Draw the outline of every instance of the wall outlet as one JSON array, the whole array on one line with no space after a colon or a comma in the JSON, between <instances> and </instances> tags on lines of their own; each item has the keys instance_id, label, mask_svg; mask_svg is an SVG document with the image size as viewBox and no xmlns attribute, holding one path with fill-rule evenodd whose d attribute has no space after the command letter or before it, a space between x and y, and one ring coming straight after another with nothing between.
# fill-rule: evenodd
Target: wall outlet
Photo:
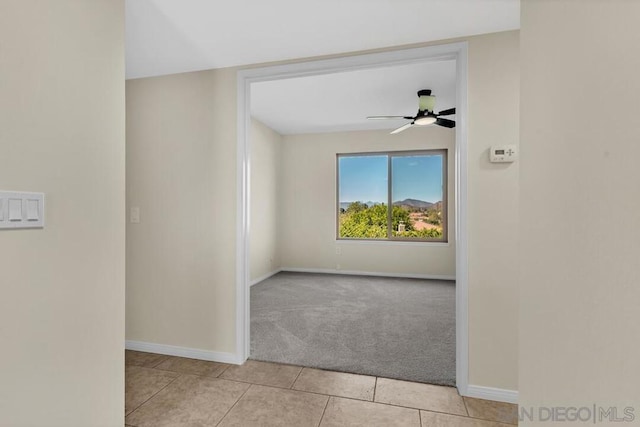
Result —
<instances>
[{"instance_id":1,"label":"wall outlet","mask_svg":"<svg viewBox=\"0 0 640 427\"><path fill-rule=\"evenodd\" d=\"M340 246L336 246L335 253L338 255L342 254L341 253L341 248Z\"/></svg>"},{"instance_id":2,"label":"wall outlet","mask_svg":"<svg viewBox=\"0 0 640 427\"><path fill-rule=\"evenodd\" d=\"M341 269L341 265L339 264L337 264L336 267L337 270L340 270Z\"/></svg>"}]
</instances>

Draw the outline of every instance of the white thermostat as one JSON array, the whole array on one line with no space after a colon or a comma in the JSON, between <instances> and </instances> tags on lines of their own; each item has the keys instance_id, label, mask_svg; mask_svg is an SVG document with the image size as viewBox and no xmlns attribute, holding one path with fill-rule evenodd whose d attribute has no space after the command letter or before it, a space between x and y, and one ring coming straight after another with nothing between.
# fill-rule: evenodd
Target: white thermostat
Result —
<instances>
[{"instance_id":1,"label":"white thermostat","mask_svg":"<svg viewBox=\"0 0 640 427\"><path fill-rule=\"evenodd\" d=\"M516 145L504 145L502 146L492 146L489 151L490 157L490 162L495 163L501 163L514 162L518 157L518 153Z\"/></svg>"}]
</instances>

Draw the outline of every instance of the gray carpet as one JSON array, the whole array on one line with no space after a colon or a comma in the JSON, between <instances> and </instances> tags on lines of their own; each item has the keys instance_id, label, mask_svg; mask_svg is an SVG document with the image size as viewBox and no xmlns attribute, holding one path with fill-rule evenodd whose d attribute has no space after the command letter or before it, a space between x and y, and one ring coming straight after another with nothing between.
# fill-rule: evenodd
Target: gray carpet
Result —
<instances>
[{"instance_id":1,"label":"gray carpet","mask_svg":"<svg viewBox=\"0 0 640 427\"><path fill-rule=\"evenodd\" d=\"M291 273L282 272L256 285L251 288L251 359L276 362L450 386L455 385L455 282L426 280L321 274Z\"/></svg>"}]
</instances>

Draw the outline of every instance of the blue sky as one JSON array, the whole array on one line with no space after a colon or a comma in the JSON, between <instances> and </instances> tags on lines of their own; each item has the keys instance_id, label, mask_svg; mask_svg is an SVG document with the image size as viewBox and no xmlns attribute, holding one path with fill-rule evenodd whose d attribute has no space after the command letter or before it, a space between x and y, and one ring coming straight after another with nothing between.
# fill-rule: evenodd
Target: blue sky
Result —
<instances>
[{"instance_id":1,"label":"blue sky","mask_svg":"<svg viewBox=\"0 0 640 427\"><path fill-rule=\"evenodd\" d=\"M409 198L432 202L436 202L442 200L442 155L393 157L392 161L393 181L392 198L394 202ZM356 156L352 157L339 157L340 186L339 191L339 202L345 202L362 201L387 202L387 156Z\"/></svg>"}]
</instances>

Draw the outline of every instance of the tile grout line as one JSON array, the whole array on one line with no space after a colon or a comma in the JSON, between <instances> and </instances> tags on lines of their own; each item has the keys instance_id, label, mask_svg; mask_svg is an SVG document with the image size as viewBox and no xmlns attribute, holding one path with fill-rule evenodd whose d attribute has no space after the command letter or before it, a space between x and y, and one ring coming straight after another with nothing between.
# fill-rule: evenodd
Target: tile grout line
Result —
<instances>
[{"instance_id":1,"label":"tile grout line","mask_svg":"<svg viewBox=\"0 0 640 427\"><path fill-rule=\"evenodd\" d=\"M216 378L225 379L219 377L233 365L229 365L224 368L220 373L215 375L203 374L191 372L182 371L167 369L158 368L159 364L154 367L138 366L146 369L149 369L161 372L165 372L174 373L180 375L191 375L200 377L211 378ZM124 365L127 366L136 366L138 365ZM212 363L218 363L217 361Z\"/></svg>"},{"instance_id":2,"label":"tile grout line","mask_svg":"<svg viewBox=\"0 0 640 427\"><path fill-rule=\"evenodd\" d=\"M283 386L247 381L249 380L231 378L213 377L204 375L192 374L182 374L185 375L190 375L202 377L207 378L219 379L225 381L233 382L258 386L274 388L282 390L288 390L301 392L318 395L327 396L332 396L332 395L324 393L317 392L305 390L292 389L292 386ZM350 398L356 400L363 400L365 399ZM335 397L340 397L339 395Z\"/></svg>"},{"instance_id":3,"label":"tile grout line","mask_svg":"<svg viewBox=\"0 0 640 427\"><path fill-rule=\"evenodd\" d=\"M186 372L180 372L173 370L163 369L155 367L148 367L145 369L149 369L160 372L164 372L173 373L181 375L190 375L207 376L205 375L193 374Z\"/></svg>"},{"instance_id":4,"label":"tile grout line","mask_svg":"<svg viewBox=\"0 0 640 427\"><path fill-rule=\"evenodd\" d=\"M467 405L466 400L463 395L462 397L461 395L461 398L463 402L464 407L467 414L467 417L470 417L470 415Z\"/></svg>"},{"instance_id":5,"label":"tile grout line","mask_svg":"<svg viewBox=\"0 0 640 427\"><path fill-rule=\"evenodd\" d=\"M229 364L214 378L218 378L222 379L224 378L221 378L221 374L222 375L233 365Z\"/></svg>"},{"instance_id":6,"label":"tile grout line","mask_svg":"<svg viewBox=\"0 0 640 427\"><path fill-rule=\"evenodd\" d=\"M160 361L152 366L148 366L151 368L155 368L161 364L165 362L163 361L169 360L169 356L164 355L166 356L160 358Z\"/></svg>"},{"instance_id":7,"label":"tile grout line","mask_svg":"<svg viewBox=\"0 0 640 427\"><path fill-rule=\"evenodd\" d=\"M214 425L217 426L221 424L226 417L240 401L253 385L254 384L251 384L234 403L224 415L220 420L219 422Z\"/></svg>"},{"instance_id":8,"label":"tile grout line","mask_svg":"<svg viewBox=\"0 0 640 427\"><path fill-rule=\"evenodd\" d=\"M423 411L419 410L418 409L419 421L419 426L422 427L422 423L421 412Z\"/></svg>"},{"instance_id":9,"label":"tile grout line","mask_svg":"<svg viewBox=\"0 0 640 427\"><path fill-rule=\"evenodd\" d=\"M290 389L294 389L292 388L296 385L295 384L302 373L303 370L307 368L302 367L295 379L289 388Z\"/></svg>"},{"instance_id":10,"label":"tile grout line","mask_svg":"<svg viewBox=\"0 0 640 427\"><path fill-rule=\"evenodd\" d=\"M291 387L273 385L271 384L265 384L261 383L251 382L244 380L229 378L213 377L204 375L190 374L183 374L186 375L191 375L206 378L217 379L225 381L240 383L244 384L255 385L259 386L268 387L284 390L292 390ZM320 393L301 390L293 390L294 391L299 391L316 394L323 395L327 394Z\"/></svg>"},{"instance_id":11,"label":"tile grout line","mask_svg":"<svg viewBox=\"0 0 640 427\"><path fill-rule=\"evenodd\" d=\"M399 408L411 409L420 411L431 412L441 414L461 417L466 418L472 418L465 415L455 414L456 413L446 412L441 410L427 409L417 407L409 406L403 406L398 404L394 404L390 403L377 401L378 402L369 402L374 403L382 405L394 407ZM347 399L361 401L363 401L359 399L349 398L344 398ZM477 419L476 417L472 419Z\"/></svg>"},{"instance_id":12,"label":"tile grout line","mask_svg":"<svg viewBox=\"0 0 640 427\"><path fill-rule=\"evenodd\" d=\"M321 425L328 406L329 402L333 396L329 396L325 405L323 412L319 421L318 427L322 426Z\"/></svg>"},{"instance_id":13,"label":"tile grout line","mask_svg":"<svg viewBox=\"0 0 640 427\"><path fill-rule=\"evenodd\" d=\"M472 420L476 420L485 422L501 424L512 426L516 426L519 424L514 424L507 422L503 421L499 421L485 418L481 418L473 416L469 416L465 417L468 418ZM455 414L450 414L453 415Z\"/></svg>"},{"instance_id":14,"label":"tile grout line","mask_svg":"<svg viewBox=\"0 0 640 427\"><path fill-rule=\"evenodd\" d=\"M379 377L375 377L374 388L374 390L372 402L373 402L377 401L375 400L377 388L377 384L378 380Z\"/></svg>"},{"instance_id":15,"label":"tile grout line","mask_svg":"<svg viewBox=\"0 0 640 427\"><path fill-rule=\"evenodd\" d=\"M152 399L159 393L169 386L179 378L182 377L182 374L178 374L178 376L174 378L174 379L159 390L150 397L143 402L130 412L129 414L125 415L125 423L127 417L132 415L139 409L148 402Z\"/></svg>"},{"instance_id":16,"label":"tile grout line","mask_svg":"<svg viewBox=\"0 0 640 427\"><path fill-rule=\"evenodd\" d=\"M223 373L217 375L203 374L196 373L183 371L170 370L154 368L147 368L145 369L150 369L158 372L171 373L181 375L190 375L204 378L223 379L218 377Z\"/></svg>"}]
</instances>

